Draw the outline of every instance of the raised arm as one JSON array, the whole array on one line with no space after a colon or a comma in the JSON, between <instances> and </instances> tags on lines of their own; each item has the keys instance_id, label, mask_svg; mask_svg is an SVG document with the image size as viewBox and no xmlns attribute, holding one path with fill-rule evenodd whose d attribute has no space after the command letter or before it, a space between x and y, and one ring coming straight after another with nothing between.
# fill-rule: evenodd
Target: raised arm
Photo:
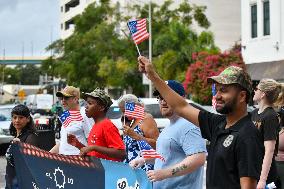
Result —
<instances>
[{"instance_id":1,"label":"raised arm","mask_svg":"<svg viewBox=\"0 0 284 189\"><path fill-rule=\"evenodd\" d=\"M206 154L205 152L203 153L199 153L188 156L183 160L180 162L166 169L154 170L148 171L147 174L150 181L153 182L163 180L167 178L175 177L183 175L190 173L194 171L205 163L206 158Z\"/></svg>"},{"instance_id":2,"label":"raised arm","mask_svg":"<svg viewBox=\"0 0 284 189\"><path fill-rule=\"evenodd\" d=\"M173 109L178 115L184 118L198 126L199 126L198 116L200 111L187 103L186 100L175 92L169 87L167 85L159 76L156 72L152 63L146 58L142 56L140 56L139 58L138 56L139 66L139 70L144 73L145 73L148 78L152 81L154 85L161 95Z\"/></svg>"}]
</instances>

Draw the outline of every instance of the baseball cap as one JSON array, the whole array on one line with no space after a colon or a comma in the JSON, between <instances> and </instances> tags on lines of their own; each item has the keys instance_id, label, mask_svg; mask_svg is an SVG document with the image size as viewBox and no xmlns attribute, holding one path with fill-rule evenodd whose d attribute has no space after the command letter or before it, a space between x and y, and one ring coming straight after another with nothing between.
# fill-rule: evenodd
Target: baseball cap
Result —
<instances>
[{"instance_id":1,"label":"baseball cap","mask_svg":"<svg viewBox=\"0 0 284 189\"><path fill-rule=\"evenodd\" d=\"M62 91L58 91L56 94L57 97L64 97L62 96L67 97L76 97L80 98L80 90L78 88L71 86L66 86Z\"/></svg>"},{"instance_id":2,"label":"baseball cap","mask_svg":"<svg viewBox=\"0 0 284 189\"><path fill-rule=\"evenodd\" d=\"M222 84L228 85L229 84L238 84L244 88L250 93L252 92L252 82L250 77L247 72L245 72L242 68L235 66L230 66L221 72L219 75L210 77L208 78L207 79L208 82L216 82Z\"/></svg>"},{"instance_id":3,"label":"baseball cap","mask_svg":"<svg viewBox=\"0 0 284 189\"><path fill-rule=\"evenodd\" d=\"M83 99L84 97L85 101L88 96L95 98L99 98L104 104L108 109L112 104L112 101L110 97L105 91L98 88L95 89L95 90L89 93L83 93Z\"/></svg>"},{"instance_id":4,"label":"baseball cap","mask_svg":"<svg viewBox=\"0 0 284 189\"><path fill-rule=\"evenodd\" d=\"M167 80L169 81L165 81L168 86L177 93L181 96L185 96L185 92L184 88L182 84L174 80ZM158 90L154 90L153 95L155 96L159 96L160 94Z\"/></svg>"}]
</instances>

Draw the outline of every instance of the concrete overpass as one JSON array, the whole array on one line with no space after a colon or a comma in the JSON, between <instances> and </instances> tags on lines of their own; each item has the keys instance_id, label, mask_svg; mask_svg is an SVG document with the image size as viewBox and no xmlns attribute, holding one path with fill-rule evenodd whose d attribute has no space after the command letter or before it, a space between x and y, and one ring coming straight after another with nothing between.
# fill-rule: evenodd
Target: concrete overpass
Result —
<instances>
[{"instance_id":1,"label":"concrete overpass","mask_svg":"<svg viewBox=\"0 0 284 189\"><path fill-rule=\"evenodd\" d=\"M36 57L7 57L0 59L0 64L3 65L3 64L6 65L12 65L29 64L41 64L43 60L47 59L49 57L45 56L38 57L34 56Z\"/></svg>"}]
</instances>

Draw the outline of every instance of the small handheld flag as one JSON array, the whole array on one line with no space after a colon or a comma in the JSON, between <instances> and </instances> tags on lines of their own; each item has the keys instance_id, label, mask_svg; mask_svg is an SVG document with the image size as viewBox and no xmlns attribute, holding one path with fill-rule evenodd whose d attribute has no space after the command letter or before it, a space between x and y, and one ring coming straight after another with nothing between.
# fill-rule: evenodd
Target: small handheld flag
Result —
<instances>
[{"instance_id":1,"label":"small handheld flag","mask_svg":"<svg viewBox=\"0 0 284 189\"><path fill-rule=\"evenodd\" d=\"M124 114L125 116L139 119L144 119L145 115L144 107L142 106L140 106L134 103L130 102L131 103L125 103L125 112Z\"/></svg>"},{"instance_id":2,"label":"small handheld flag","mask_svg":"<svg viewBox=\"0 0 284 189\"><path fill-rule=\"evenodd\" d=\"M140 56L140 52L139 49L137 45L144 41L144 40L148 39L150 35L147 31L147 21L144 17L143 19L137 20L132 20L127 23L129 30L131 34L133 40L136 46L137 50Z\"/></svg>"},{"instance_id":3,"label":"small handheld flag","mask_svg":"<svg viewBox=\"0 0 284 189\"><path fill-rule=\"evenodd\" d=\"M138 142L139 148L140 148L142 157L146 159L149 158L158 158L162 160L163 161L165 161L165 159L150 146L147 142L143 140L139 140Z\"/></svg>"},{"instance_id":4,"label":"small handheld flag","mask_svg":"<svg viewBox=\"0 0 284 189\"><path fill-rule=\"evenodd\" d=\"M61 115L60 118L59 118L63 126L63 127L67 127L72 121L83 121L83 118L80 112L81 111L69 111L68 110L64 111Z\"/></svg>"},{"instance_id":5,"label":"small handheld flag","mask_svg":"<svg viewBox=\"0 0 284 189\"><path fill-rule=\"evenodd\" d=\"M217 105L216 98L216 94L217 94L215 82L212 86L212 106L215 110L216 108L216 103Z\"/></svg>"}]
</instances>

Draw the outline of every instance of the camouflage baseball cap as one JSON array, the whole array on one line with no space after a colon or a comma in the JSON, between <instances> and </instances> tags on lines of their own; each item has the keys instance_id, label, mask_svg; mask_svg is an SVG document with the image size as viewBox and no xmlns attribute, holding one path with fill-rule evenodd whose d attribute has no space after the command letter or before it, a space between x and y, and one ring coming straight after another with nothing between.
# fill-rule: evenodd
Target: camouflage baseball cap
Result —
<instances>
[{"instance_id":1,"label":"camouflage baseball cap","mask_svg":"<svg viewBox=\"0 0 284 189\"><path fill-rule=\"evenodd\" d=\"M89 93L83 93L83 99L84 97L85 101L88 96L96 98L99 98L104 104L108 109L112 104L112 101L110 97L105 91L98 88L95 89L95 90Z\"/></svg>"},{"instance_id":2,"label":"camouflage baseball cap","mask_svg":"<svg viewBox=\"0 0 284 189\"><path fill-rule=\"evenodd\" d=\"M228 84L238 84L244 88L250 93L252 92L252 82L250 77L242 68L235 66L230 66L221 72L219 75L210 77L206 80L209 82L216 82L218 83L227 85Z\"/></svg>"},{"instance_id":3,"label":"camouflage baseball cap","mask_svg":"<svg viewBox=\"0 0 284 189\"><path fill-rule=\"evenodd\" d=\"M71 86L66 86L62 91L58 91L56 94L57 97L64 97L62 96L67 97L76 97L80 98L80 90L78 88Z\"/></svg>"}]
</instances>

